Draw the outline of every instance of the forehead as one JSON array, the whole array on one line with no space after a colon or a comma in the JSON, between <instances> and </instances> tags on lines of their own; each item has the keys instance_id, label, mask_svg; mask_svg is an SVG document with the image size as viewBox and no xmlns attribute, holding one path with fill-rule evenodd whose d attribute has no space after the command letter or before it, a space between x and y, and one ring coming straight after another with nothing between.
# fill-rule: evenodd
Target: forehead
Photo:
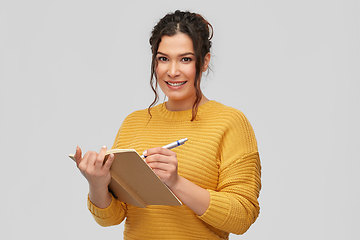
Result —
<instances>
[{"instance_id":1,"label":"forehead","mask_svg":"<svg viewBox=\"0 0 360 240\"><path fill-rule=\"evenodd\" d=\"M187 35L183 33L178 33L172 36L162 36L161 41L159 45L158 52L160 52L168 54L181 54L189 52L190 53L194 53L193 44L191 38Z\"/></svg>"}]
</instances>

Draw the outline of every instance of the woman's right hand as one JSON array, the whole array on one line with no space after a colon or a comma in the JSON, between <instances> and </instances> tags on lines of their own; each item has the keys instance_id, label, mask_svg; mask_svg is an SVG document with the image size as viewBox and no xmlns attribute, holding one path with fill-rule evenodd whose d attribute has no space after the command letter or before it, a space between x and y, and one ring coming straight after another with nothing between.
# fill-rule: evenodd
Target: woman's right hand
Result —
<instances>
[{"instance_id":1,"label":"woman's right hand","mask_svg":"<svg viewBox=\"0 0 360 240\"><path fill-rule=\"evenodd\" d=\"M114 160L114 154L110 154L106 162L104 163L104 159L106 154L107 148L104 146L99 153L92 151L88 151L82 158L82 152L79 146L76 148L76 152L74 156L76 161L77 166L83 175L87 180L89 184L89 198L92 203L99 208L105 208L109 206L111 202L111 196L108 190L108 186L111 180L110 168Z\"/></svg>"},{"instance_id":2,"label":"woman's right hand","mask_svg":"<svg viewBox=\"0 0 360 240\"><path fill-rule=\"evenodd\" d=\"M111 153L104 165L103 163L106 153L107 149L104 145L98 153L94 151L88 151L82 158L82 151L80 147L76 147L76 152L74 156L76 161L77 166L83 175L87 180L89 184L90 188L95 189L99 189L98 190L106 188L107 189L109 184L111 180L110 168L112 164L115 156Z\"/></svg>"}]
</instances>

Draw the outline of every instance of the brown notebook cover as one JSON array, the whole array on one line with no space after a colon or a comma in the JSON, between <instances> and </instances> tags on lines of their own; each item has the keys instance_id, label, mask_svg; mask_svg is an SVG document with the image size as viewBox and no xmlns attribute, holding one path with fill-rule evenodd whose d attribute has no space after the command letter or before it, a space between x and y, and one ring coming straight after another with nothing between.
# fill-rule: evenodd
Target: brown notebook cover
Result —
<instances>
[{"instance_id":1,"label":"brown notebook cover","mask_svg":"<svg viewBox=\"0 0 360 240\"><path fill-rule=\"evenodd\" d=\"M110 153L114 153L115 158L110 170L112 178L110 183L109 188L116 198L126 203L145 208L148 205L158 205L181 206L181 202L161 180L134 149L112 149L107 151L104 162L107 159ZM68 156L75 161L73 153Z\"/></svg>"}]
</instances>

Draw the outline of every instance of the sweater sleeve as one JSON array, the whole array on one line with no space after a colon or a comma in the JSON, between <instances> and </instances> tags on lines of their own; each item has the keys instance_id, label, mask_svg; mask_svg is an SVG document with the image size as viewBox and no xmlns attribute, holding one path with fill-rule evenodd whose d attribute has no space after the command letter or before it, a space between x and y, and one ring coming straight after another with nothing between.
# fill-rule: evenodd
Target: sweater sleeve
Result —
<instances>
[{"instance_id":1,"label":"sweater sleeve","mask_svg":"<svg viewBox=\"0 0 360 240\"><path fill-rule=\"evenodd\" d=\"M98 208L90 201L89 196L87 201L88 203L88 208L96 222L101 226L106 227L120 224L125 218L126 214L126 204L121 202L116 199L111 195L112 196L112 200L110 206L104 209Z\"/></svg>"},{"instance_id":2,"label":"sweater sleeve","mask_svg":"<svg viewBox=\"0 0 360 240\"><path fill-rule=\"evenodd\" d=\"M260 161L255 136L251 126L247 119L241 112L237 112L233 117L227 118L227 129L224 134L220 148L219 175L218 186L216 190L208 190L210 193L210 204L207 210L203 215L199 216L203 221L218 229L236 234L241 234L245 233L257 218L260 210L258 199L261 186L261 179L260 181L261 170Z\"/></svg>"},{"instance_id":3,"label":"sweater sleeve","mask_svg":"<svg viewBox=\"0 0 360 240\"><path fill-rule=\"evenodd\" d=\"M111 204L107 208L103 209L97 207L90 201L89 196L87 202L88 208L96 222L101 226L106 227L120 224L125 218L127 214L127 204L119 201L111 194L111 199L112 197ZM117 148L117 144L120 134L121 130L121 126L119 130L120 131L118 131L113 144L112 149Z\"/></svg>"}]
</instances>

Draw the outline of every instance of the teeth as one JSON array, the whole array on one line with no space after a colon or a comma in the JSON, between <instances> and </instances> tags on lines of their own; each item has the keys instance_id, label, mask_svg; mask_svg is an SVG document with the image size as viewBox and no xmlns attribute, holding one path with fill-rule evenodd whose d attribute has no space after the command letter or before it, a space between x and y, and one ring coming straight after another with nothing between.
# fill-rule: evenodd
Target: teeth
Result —
<instances>
[{"instance_id":1,"label":"teeth","mask_svg":"<svg viewBox=\"0 0 360 240\"><path fill-rule=\"evenodd\" d=\"M180 82L176 83L166 82L168 85L176 87L176 86L180 86L186 83L186 81L184 82Z\"/></svg>"}]
</instances>

